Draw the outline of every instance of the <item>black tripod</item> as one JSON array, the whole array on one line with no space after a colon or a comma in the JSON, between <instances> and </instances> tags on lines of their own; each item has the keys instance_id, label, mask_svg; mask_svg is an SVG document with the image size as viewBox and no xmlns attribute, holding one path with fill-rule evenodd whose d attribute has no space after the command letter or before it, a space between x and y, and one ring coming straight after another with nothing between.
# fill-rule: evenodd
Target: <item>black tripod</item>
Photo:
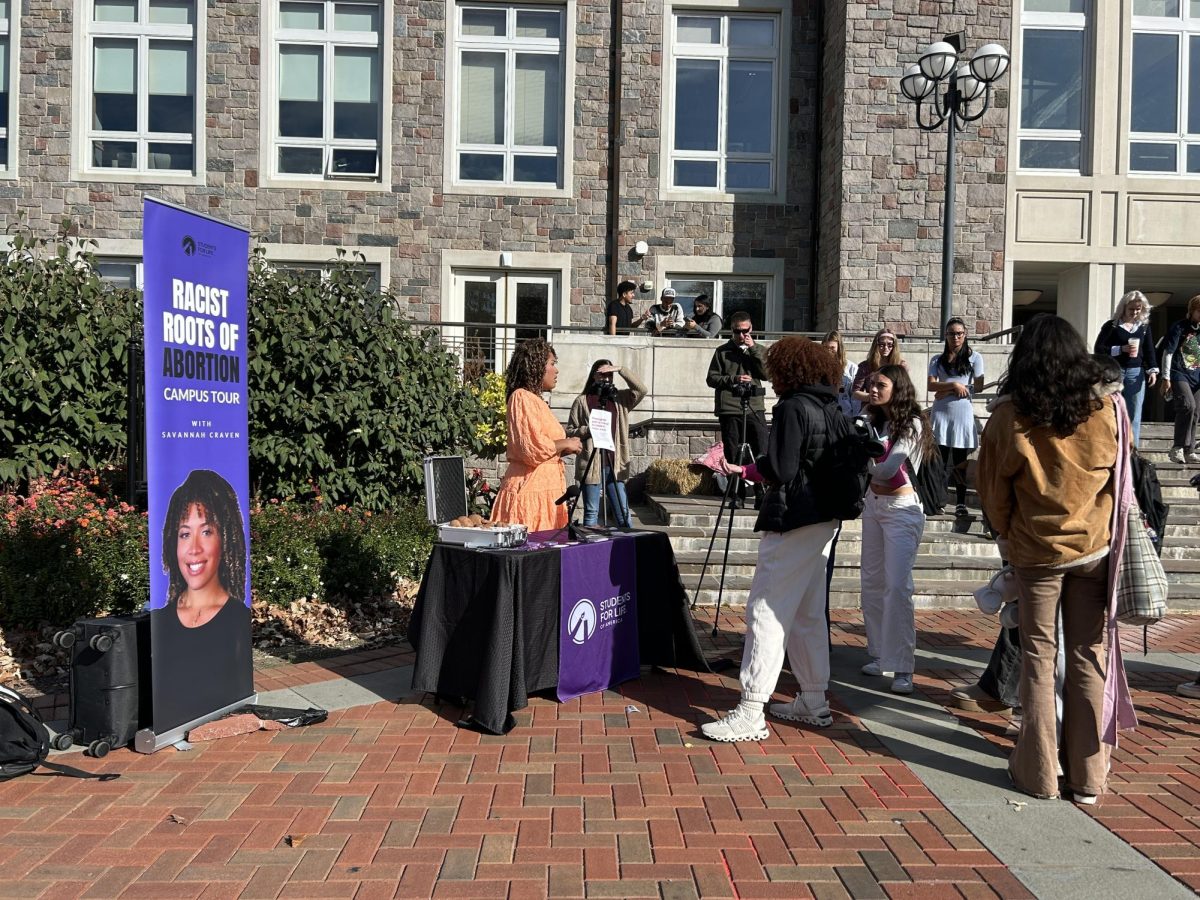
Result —
<instances>
[{"instance_id":1,"label":"black tripod","mask_svg":"<svg viewBox=\"0 0 1200 900\"><path fill-rule=\"evenodd\" d=\"M740 494L744 478L742 472L728 477L721 504L691 605L692 610L696 606L701 588L709 563L717 535L720 531L721 521L728 508L729 512L727 524L712 636L716 637L718 630L717 624L721 606L733 525L735 517L736 499ZM750 409L750 393L741 395L741 441L737 453L737 465L744 467L752 461L750 448L746 438L747 421Z\"/></svg>"},{"instance_id":2,"label":"black tripod","mask_svg":"<svg viewBox=\"0 0 1200 900\"><path fill-rule=\"evenodd\" d=\"M561 501L569 500L568 511L568 522L566 529L569 540L576 541L584 540L584 532L579 530L581 526L576 525L574 519L580 498L583 493L593 463L601 451L592 438L592 447L582 471L582 480L569 486ZM608 526L607 485L605 477L604 456L600 456L600 501L603 505L604 525ZM615 422L616 418L615 410L608 410L608 399L605 394L600 393L599 410L610 413L611 421ZM615 484L615 472L610 465L609 474Z\"/></svg>"}]
</instances>

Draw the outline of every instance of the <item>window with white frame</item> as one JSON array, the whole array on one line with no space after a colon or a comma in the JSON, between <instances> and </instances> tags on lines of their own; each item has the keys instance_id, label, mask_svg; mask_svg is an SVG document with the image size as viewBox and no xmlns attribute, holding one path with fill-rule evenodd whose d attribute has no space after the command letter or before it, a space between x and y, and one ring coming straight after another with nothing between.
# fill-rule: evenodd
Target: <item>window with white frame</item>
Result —
<instances>
[{"instance_id":1,"label":"window with white frame","mask_svg":"<svg viewBox=\"0 0 1200 900\"><path fill-rule=\"evenodd\" d=\"M555 188L563 184L564 156L566 11L564 7L459 3L455 8L455 79L457 103L451 103L449 119L453 120L455 181L463 184L526 185Z\"/></svg>"},{"instance_id":2,"label":"window with white frame","mask_svg":"<svg viewBox=\"0 0 1200 900\"><path fill-rule=\"evenodd\" d=\"M730 316L737 312L747 312L750 316L753 327L758 331L768 331L773 318L769 307L772 294L772 281L770 277L703 275L680 274L668 275L669 286L676 290L676 301L682 305L686 316L693 316L695 299L702 294L709 296L712 310L722 317L723 330L728 331Z\"/></svg>"},{"instance_id":3,"label":"window with white frame","mask_svg":"<svg viewBox=\"0 0 1200 900\"><path fill-rule=\"evenodd\" d=\"M134 289L141 289L143 285L143 265L140 259L128 257L114 257L96 256L95 261L95 269L102 283L111 288Z\"/></svg>"},{"instance_id":4,"label":"window with white frame","mask_svg":"<svg viewBox=\"0 0 1200 900\"><path fill-rule=\"evenodd\" d=\"M334 264L330 262L275 261L270 264L276 271L315 281L328 281L334 269ZM361 283L371 290L377 292L381 289L381 264L355 260L352 263L351 274L357 283Z\"/></svg>"},{"instance_id":5,"label":"window with white frame","mask_svg":"<svg viewBox=\"0 0 1200 900\"><path fill-rule=\"evenodd\" d=\"M12 37L14 32L12 16L20 11L13 9L13 0L0 0L0 171L10 170L13 165L10 154L15 154L15 146L12 146L10 140L16 115L16 105L14 94L16 68Z\"/></svg>"},{"instance_id":6,"label":"window with white frame","mask_svg":"<svg viewBox=\"0 0 1200 900\"><path fill-rule=\"evenodd\" d=\"M381 153L383 77L382 55L383 11L381 2L342 2L338 0L279 0L273 44L276 101L274 105L273 164L275 176L312 180L337 179L379 180L381 176Z\"/></svg>"},{"instance_id":7,"label":"window with white frame","mask_svg":"<svg viewBox=\"0 0 1200 900\"><path fill-rule=\"evenodd\" d=\"M670 70L671 92L669 105L670 151L669 175L671 188L723 192L773 192L781 175L776 157L779 98L781 87L781 52L780 17L767 14L712 14L695 11L673 12Z\"/></svg>"},{"instance_id":8,"label":"window with white frame","mask_svg":"<svg viewBox=\"0 0 1200 900\"><path fill-rule=\"evenodd\" d=\"M1131 69L1129 166L1130 172L1164 174L1200 174L1200 0L1134 0Z\"/></svg>"},{"instance_id":9,"label":"window with white frame","mask_svg":"<svg viewBox=\"0 0 1200 900\"><path fill-rule=\"evenodd\" d=\"M88 3L87 35L89 128L86 154L87 169L120 169L142 172L193 174L196 169L195 137L198 129L197 83L202 77L196 44L196 0L94 0Z\"/></svg>"},{"instance_id":10,"label":"window with white frame","mask_svg":"<svg viewBox=\"0 0 1200 900\"><path fill-rule=\"evenodd\" d=\"M1021 72L1018 164L1021 169L1064 170L1081 170L1086 90L1086 26L1087 0L1024 0L1021 21Z\"/></svg>"}]
</instances>

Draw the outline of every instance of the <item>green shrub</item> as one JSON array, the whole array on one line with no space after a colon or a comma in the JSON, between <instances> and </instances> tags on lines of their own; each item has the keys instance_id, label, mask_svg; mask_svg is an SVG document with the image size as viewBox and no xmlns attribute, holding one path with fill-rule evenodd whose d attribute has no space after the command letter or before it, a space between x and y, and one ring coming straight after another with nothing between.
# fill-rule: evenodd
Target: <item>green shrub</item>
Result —
<instances>
[{"instance_id":1,"label":"green shrub","mask_svg":"<svg viewBox=\"0 0 1200 900\"><path fill-rule=\"evenodd\" d=\"M291 504L270 503L252 508L250 516L251 546L251 587L255 600L282 607L302 598L323 599L322 561L316 535L307 512Z\"/></svg>"},{"instance_id":2,"label":"green shrub","mask_svg":"<svg viewBox=\"0 0 1200 900\"><path fill-rule=\"evenodd\" d=\"M336 509L317 515L318 542L323 565L322 574L326 598L352 601L365 597L375 597L392 593L402 578L418 577L430 552L434 534L421 509L407 504L399 509L375 513Z\"/></svg>"},{"instance_id":3,"label":"green shrub","mask_svg":"<svg viewBox=\"0 0 1200 900\"><path fill-rule=\"evenodd\" d=\"M507 443L507 413L506 380L504 375L488 371L481 377L473 389L479 399L481 420L475 427L475 435L480 444L479 455L487 459L494 459L506 451Z\"/></svg>"},{"instance_id":4,"label":"green shrub","mask_svg":"<svg viewBox=\"0 0 1200 900\"><path fill-rule=\"evenodd\" d=\"M98 491L100 479L91 472L78 476L36 481L27 497L0 494L0 625L33 626L42 620L65 625L82 616L132 612L145 604L149 589L147 520L144 515Z\"/></svg>"}]
</instances>

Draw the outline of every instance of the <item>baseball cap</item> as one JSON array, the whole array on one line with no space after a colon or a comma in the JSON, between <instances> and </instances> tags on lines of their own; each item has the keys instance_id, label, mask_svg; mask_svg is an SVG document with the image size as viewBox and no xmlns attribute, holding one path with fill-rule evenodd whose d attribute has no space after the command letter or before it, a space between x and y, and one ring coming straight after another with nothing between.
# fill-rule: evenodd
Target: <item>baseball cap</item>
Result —
<instances>
[{"instance_id":1,"label":"baseball cap","mask_svg":"<svg viewBox=\"0 0 1200 900\"><path fill-rule=\"evenodd\" d=\"M675 289L667 287L669 288L664 288L661 294L661 297L674 299L676 297L676 293Z\"/></svg>"}]
</instances>

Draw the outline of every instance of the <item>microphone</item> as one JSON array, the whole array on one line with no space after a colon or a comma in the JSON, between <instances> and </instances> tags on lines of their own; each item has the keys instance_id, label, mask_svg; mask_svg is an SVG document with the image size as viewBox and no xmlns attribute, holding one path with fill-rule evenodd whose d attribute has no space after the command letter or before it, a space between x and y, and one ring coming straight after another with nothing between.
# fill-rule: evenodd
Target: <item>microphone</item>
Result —
<instances>
[{"instance_id":1,"label":"microphone","mask_svg":"<svg viewBox=\"0 0 1200 900\"><path fill-rule=\"evenodd\" d=\"M578 484L573 484L567 486L565 493L555 501L555 505L561 505L568 502L578 496L580 492Z\"/></svg>"}]
</instances>

